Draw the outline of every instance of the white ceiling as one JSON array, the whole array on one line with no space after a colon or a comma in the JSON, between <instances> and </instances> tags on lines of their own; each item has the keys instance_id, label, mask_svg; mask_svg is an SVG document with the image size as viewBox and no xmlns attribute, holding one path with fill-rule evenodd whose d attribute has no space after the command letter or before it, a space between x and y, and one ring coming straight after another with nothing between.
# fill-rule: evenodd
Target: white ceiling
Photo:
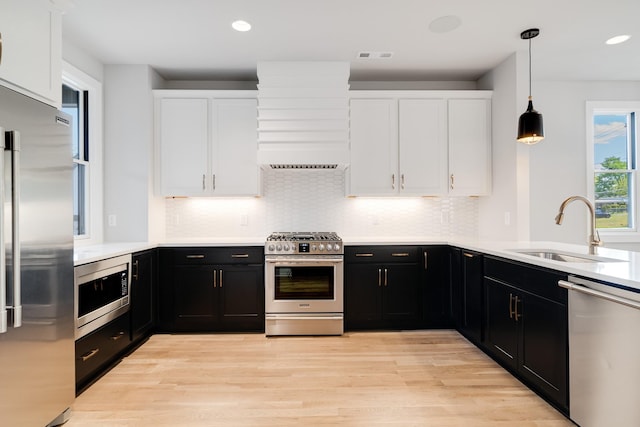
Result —
<instances>
[{"instance_id":1,"label":"white ceiling","mask_svg":"<svg viewBox=\"0 0 640 427\"><path fill-rule=\"evenodd\" d=\"M256 61L351 61L351 80L474 80L518 50L527 51L528 42L520 39L520 32L532 27L539 27L542 33L532 41L534 79L605 80L640 80L640 0L252 0L50 0L64 6L63 29L64 39L106 64L149 64L168 80L256 80ZM442 33L430 31L429 25L435 18L451 15L459 17L463 25L453 31ZM386 60L361 60L356 57L360 51L393 52L393 58ZM618 46L606 46L603 41L617 34L632 34L631 40ZM254 26L249 33L235 32L229 24L236 19L246 20Z\"/></svg>"}]
</instances>

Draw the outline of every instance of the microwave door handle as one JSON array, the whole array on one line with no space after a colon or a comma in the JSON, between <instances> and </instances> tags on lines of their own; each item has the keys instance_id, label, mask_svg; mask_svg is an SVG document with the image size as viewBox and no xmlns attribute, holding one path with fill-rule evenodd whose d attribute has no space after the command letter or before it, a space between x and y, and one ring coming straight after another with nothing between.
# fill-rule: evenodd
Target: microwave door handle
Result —
<instances>
[{"instance_id":1,"label":"microwave door handle","mask_svg":"<svg viewBox=\"0 0 640 427\"><path fill-rule=\"evenodd\" d=\"M6 300L7 296L6 279L6 261L5 244L4 221L5 180L4 169L4 161L5 139L6 135L4 129L0 127L0 152L4 155L0 159L0 333L7 333L7 307Z\"/></svg>"},{"instance_id":2,"label":"microwave door handle","mask_svg":"<svg viewBox=\"0 0 640 427\"><path fill-rule=\"evenodd\" d=\"M21 248L19 228L20 208L20 179L21 175L20 164L20 134L17 130L9 133L7 148L11 150L11 176L12 186L11 190L12 218L12 266L13 272L12 276L13 284L13 328L22 327L21 283Z\"/></svg>"}]
</instances>

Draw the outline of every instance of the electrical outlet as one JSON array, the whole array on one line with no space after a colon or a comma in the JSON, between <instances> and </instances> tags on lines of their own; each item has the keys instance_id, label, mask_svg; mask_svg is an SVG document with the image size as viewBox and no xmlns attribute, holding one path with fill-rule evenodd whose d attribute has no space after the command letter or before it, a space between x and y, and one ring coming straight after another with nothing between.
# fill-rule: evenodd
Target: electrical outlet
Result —
<instances>
[{"instance_id":1,"label":"electrical outlet","mask_svg":"<svg viewBox=\"0 0 640 427\"><path fill-rule=\"evenodd\" d=\"M509 224L510 226L510 212L508 211L507 210L504 214L504 224L508 226Z\"/></svg>"},{"instance_id":2,"label":"electrical outlet","mask_svg":"<svg viewBox=\"0 0 640 427\"><path fill-rule=\"evenodd\" d=\"M112 214L108 215L108 225L111 227L115 227L117 224L117 219L115 214Z\"/></svg>"},{"instance_id":3,"label":"electrical outlet","mask_svg":"<svg viewBox=\"0 0 640 427\"><path fill-rule=\"evenodd\" d=\"M241 214L240 217L240 225L243 226L248 226L248 215L246 214Z\"/></svg>"}]
</instances>

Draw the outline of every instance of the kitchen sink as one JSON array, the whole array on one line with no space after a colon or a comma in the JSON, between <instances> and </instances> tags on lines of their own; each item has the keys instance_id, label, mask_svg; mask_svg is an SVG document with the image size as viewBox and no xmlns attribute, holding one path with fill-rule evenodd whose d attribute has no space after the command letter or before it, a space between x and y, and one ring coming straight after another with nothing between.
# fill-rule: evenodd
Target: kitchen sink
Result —
<instances>
[{"instance_id":1,"label":"kitchen sink","mask_svg":"<svg viewBox=\"0 0 640 427\"><path fill-rule=\"evenodd\" d=\"M601 257L594 255L589 255L573 254L569 253L543 249L532 249L530 250L515 250L511 251L514 252L529 256L562 262L585 263L614 262L625 262L622 260L611 258Z\"/></svg>"}]
</instances>

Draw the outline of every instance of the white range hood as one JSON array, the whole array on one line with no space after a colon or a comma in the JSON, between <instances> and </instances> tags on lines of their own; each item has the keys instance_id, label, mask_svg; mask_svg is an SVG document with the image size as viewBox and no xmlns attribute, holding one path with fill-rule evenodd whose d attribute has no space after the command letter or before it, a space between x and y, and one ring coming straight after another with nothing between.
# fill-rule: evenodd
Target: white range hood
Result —
<instances>
[{"instance_id":1,"label":"white range hood","mask_svg":"<svg viewBox=\"0 0 640 427\"><path fill-rule=\"evenodd\" d=\"M349 62L258 62L257 67L258 83L258 162L262 167L280 169L330 169L347 167L349 160L349 105L348 96Z\"/></svg>"}]
</instances>

